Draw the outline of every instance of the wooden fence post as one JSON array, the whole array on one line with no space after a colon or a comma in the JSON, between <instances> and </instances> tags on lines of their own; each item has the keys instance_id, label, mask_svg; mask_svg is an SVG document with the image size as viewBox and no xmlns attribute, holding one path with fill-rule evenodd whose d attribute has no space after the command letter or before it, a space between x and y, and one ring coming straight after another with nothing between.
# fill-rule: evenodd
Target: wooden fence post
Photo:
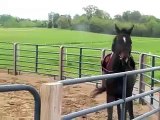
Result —
<instances>
[{"instance_id":1,"label":"wooden fence post","mask_svg":"<svg viewBox=\"0 0 160 120\"><path fill-rule=\"evenodd\" d=\"M41 104L41 120L61 120L61 114L62 98L62 92L63 87L62 83L58 82L54 83L46 83L42 84L41 88L40 88Z\"/></svg>"}]
</instances>

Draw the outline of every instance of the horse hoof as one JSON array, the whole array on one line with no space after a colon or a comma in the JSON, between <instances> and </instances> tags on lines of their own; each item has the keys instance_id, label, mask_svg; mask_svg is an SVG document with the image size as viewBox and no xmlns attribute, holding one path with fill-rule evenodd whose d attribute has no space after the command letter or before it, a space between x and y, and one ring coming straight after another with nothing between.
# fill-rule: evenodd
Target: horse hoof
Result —
<instances>
[{"instance_id":1,"label":"horse hoof","mask_svg":"<svg viewBox=\"0 0 160 120\"><path fill-rule=\"evenodd\" d=\"M96 96L94 92L90 94L91 99L92 98L95 98Z\"/></svg>"}]
</instances>

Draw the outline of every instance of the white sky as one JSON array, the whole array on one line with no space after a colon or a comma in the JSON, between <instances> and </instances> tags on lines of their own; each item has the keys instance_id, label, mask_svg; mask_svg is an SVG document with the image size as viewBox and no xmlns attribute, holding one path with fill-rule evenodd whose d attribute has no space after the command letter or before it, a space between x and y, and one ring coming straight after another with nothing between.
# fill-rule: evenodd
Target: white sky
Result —
<instances>
[{"instance_id":1,"label":"white sky","mask_svg":"<svg viewBox=\"0 0 160 120\"><path fill-rule=\"evenodd\" d=\"M155 17L160 18L160 0L0 0L0 15L3 14L8 14L22 18L39 19L43 20L47 20L48 18L48 13L52 11L60 14L68 14L72 15L79 14L85 13L84 12L82 8L87 6L88 5L94 5L103 10L109 13L112 17L117 14L121 14L125 11L130 10L130 11L137 10L141 12L141 14L152 15L157 16Z\"/></svg>"}]
</instances>

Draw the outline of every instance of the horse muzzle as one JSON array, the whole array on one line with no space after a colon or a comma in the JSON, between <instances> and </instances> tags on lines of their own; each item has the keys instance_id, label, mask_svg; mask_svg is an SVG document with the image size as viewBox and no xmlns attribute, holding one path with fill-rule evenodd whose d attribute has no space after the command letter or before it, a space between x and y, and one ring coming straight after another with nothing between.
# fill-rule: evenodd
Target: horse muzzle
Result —
<instances>
[{"instance_id":1,"label":"horse muzzle","mask_svg":"<svg viewBox=\"0 0 160 120\"><path fill-rule=\"evenodd\" d=\"M130 55L129 54L128 52L122 52L119 54L120 60L123 60L127 63Z\"/></svg>"}]
</instances>

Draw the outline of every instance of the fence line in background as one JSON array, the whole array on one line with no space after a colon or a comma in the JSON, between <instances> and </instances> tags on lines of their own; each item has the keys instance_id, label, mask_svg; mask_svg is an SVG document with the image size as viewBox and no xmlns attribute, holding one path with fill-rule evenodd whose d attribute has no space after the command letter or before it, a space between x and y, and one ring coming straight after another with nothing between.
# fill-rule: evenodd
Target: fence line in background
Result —
<instances>
[{"instance_id":1,"label":"fence line in background","mask_svg":"<svg viewBox=\"0 0 160 120\"><path fill-rule=\"evenodd\" d=\"M93 48L81 47L61 46L43 45L14 43L13 43L9 45L13 45L13 61L14 61L12 66L7 65L5 68L12 71L15 75L19 73L20 72L27 72L25 71L36 73L40 73L54 75L59 76L59 79L65 79L66 77L70 78L90 76L94 74L94 75L98 75L102 73L101 68L101 60L104 56L106 54L110 52L112 52L111 51L107 49ZM0 47L2 43L5 45L10 43L8 43L0 42ZM140 54L137 52L133 52L133 54ZM0 65L5 65L2 61ZM78 60L75 60L75 59L77 55ZM90 52L95 52L91 55ZM7 53L9 51L3 51ZM93 55L96 53L98 55ZM0 57L2 57L1 53ZM7 57L5 60L7 61ZM85 61L89 60L88 61L88 62ZM55 51L57 52L52 52Z\"/></svg>"}]
</instances>

